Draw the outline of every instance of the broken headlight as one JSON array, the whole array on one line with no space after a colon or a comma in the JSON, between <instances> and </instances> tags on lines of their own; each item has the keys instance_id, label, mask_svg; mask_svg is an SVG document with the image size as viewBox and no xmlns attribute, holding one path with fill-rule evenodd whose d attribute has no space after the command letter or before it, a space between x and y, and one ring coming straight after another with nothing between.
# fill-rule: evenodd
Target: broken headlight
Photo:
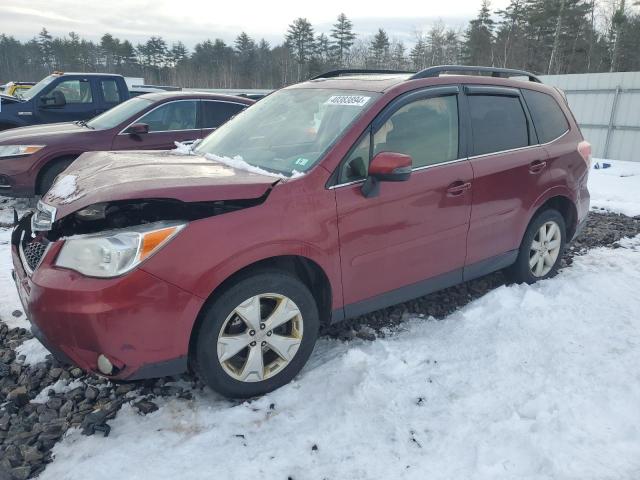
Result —
<instances>
[{"instance_id":1,"label":"broken headlight","mask_svg":"<svg viewBox=\"0 0 640 480\"><path fill-rule=\"evenodd\" d=\"M37 205L36 210L33 215L31 221L31 228L32 232L41 231L47 231L51 230L57 212L56 208L48 205L41 201L38 201Z\"/></svg>"},{"instance_id":2,"label":"broken headlight","mask_svg":"<svg viewBox=\"0 0 640 480\"><path fill-rule=\"evenodd\" d=\"M149 224L118 230L107 231L96 234L81 235L67 238L55 262L56 266L74 270L86 276L107 278L121 275L130 271L152 255L160 249L187 225L182 222L157 222Z\"/></svg>"}]
</instances>

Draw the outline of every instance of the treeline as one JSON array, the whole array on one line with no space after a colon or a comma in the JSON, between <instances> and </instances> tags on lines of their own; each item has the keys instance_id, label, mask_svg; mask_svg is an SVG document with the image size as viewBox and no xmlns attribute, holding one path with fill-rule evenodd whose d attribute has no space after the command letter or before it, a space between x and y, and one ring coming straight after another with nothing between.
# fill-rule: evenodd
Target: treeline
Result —
<instances>
[{"instance_id":1,"label":"treeline","mask_svg":"<svg viewBox=\"0 0 640 480\"><path fill-rule=\"evenodd\" d=\"M341 13L329 32L317 32L306 18L298 18L291 23L281 44L273 46L263 39L258 41L242 31L231 45L218 38L197 43L191 52L181 41L169 45L161 36L153 36L144 43L136 45L106 33L98 43L80 38L76 33L54 38L45 28L30 41L21 42L6 34L0 34L0 81L18 80L35 81L56 70L109 72L145 78L148 83L181 85L186 87L233 88L277 88L335 68L384 68L404 70L418 70L432 65L445 64L481 65L519 68L543 74L640 70L640 14L624 0L514 0L503 10L492 11L488 0L483 0L479 13L464 29L453 29L438 21L426 32L415 32L415 40L410 46L389 36L382 27L371 37L356 36L351 20Z\"/></svg>"}]
</instances>

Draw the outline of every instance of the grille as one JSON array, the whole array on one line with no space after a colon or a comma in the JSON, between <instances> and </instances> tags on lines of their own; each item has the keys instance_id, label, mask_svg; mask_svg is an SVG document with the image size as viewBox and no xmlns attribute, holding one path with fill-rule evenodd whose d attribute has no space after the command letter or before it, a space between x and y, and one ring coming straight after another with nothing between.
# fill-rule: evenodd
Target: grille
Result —
<instances>
[{"instance_id":1,"label":"grille","mask_svg":"<svg viewBox=\"0 0 640 480\"><path fill-rule=\"evenodd\" d=\"M31 271L35 270L39 264L46 250L47 246L43 243L37 241L33 241L33 242L22 245L21 247L23 251L24 260L26 261L27 265Z\"/></svg>"}]
</instances>

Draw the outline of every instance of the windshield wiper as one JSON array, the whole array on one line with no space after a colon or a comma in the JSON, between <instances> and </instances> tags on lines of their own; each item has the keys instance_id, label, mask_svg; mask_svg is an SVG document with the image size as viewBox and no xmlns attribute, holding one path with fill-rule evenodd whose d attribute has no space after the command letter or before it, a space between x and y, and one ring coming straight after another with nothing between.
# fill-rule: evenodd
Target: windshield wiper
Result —
<instances>
[{"instance_id":1,"label":"windshield wiper","mask_svg":"<svg viewBox=\"0 0 640 480\"><path fill-rule=\"evenodd\" d=\"M96 129L88 124L86 121L82 120L78 120L73 123L79 126L84 127L94 130Z\"/></svg>"}]
</instances>

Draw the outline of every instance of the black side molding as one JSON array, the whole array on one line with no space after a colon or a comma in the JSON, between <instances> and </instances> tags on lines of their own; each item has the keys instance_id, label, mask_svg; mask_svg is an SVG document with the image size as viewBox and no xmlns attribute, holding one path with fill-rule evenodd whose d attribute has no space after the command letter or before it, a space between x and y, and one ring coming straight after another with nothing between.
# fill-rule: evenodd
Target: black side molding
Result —
<instances>
[{"instance_id":1,"label":"black side molding","mask_svg":"<svg viewBox=\"0 0 640 480\"><path fill-rule=\"evenodd\" d=\"M346 319L352 318L407 301L483 276L511 265L517 260L518 250L513 250L462 268L408 285L359 302L347 305L332 312L331 323L336 323Z\"/></svg>"}]
</instances>

